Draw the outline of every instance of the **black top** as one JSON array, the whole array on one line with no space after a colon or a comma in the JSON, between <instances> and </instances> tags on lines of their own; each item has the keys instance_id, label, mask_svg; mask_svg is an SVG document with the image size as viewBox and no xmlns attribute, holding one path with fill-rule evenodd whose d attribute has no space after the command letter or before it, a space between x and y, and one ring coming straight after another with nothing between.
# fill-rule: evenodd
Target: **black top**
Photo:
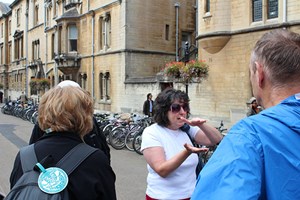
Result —
<instances>
[{"instance_id":1,"label":"black top","mask_svg":"<svg viewBox=\"0 0 300 200\"><path fill-rule=\"evenodd\" d=\"M151 113L150 112L150 101L152 105L152 111L153 112L154 105L154 101L152 100L147 99L144 103L143 106L143 112L145 115L152 116L152 113Z\"/></svg>"},{"instance_id":2,"label":"black top","mask_svg":"<svg viewBox=\"0 0 300 200\"><path fill-rule=\"evenodd\" d=\"M110 150L105 137L100 129L97 124L97 120L93 117L93 128L91 132L87 134L84 138L85 143L93 147L101 149L108 158L110 163ZM32 144L39 140L45 133L43 130L42 131L38 125L39 124L35 124L34 128L33 128L31 136L29 142L29 144Z\"/></svg>"},{"instance_id":3,"label":"black top","mask_svg":"<svg viewBox=\"0 0 300 200\"><path fill-rule=\"evenodd\" d=\"M115 184L115 175L110 165L108 158L101 150L97 150L85 160L82 164L77 167L69 177L68 189L70 193L70 199L87 200L97 199L106 200L112 200L116 199ZM52 167L69 151L78 144L82 142L79 136L73 133L63 132L61 133L55 132L44 136L35 143L35 152L38 160L45 168ZM23 173L21 165L19 152L16 157L13 169L10 177L11 189Z\"/></svg>"}]
</instances>

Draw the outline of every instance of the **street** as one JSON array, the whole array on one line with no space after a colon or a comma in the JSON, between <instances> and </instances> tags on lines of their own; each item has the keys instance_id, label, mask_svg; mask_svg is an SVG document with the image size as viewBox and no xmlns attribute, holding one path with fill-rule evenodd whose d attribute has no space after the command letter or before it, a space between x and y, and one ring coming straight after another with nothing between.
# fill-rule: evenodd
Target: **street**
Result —
<instances>
[{"instance_id":1,"label":"street","mask_svg":"<svg viewBox=\"0 0 300 200\"><path fill-rule=\"evenodd\" d=\"M110 146L111 154L111 161L112 167L116 175L116 188L117 196L118 200L138 200L145 199L146 181L147 172L146 163L143 157L134 152L131 152L125 149L121 150L115 150ZM4 114L0 112L0 160L1 164L0 177L0 191L6 194L9 190L9 178L13 165L14 160L17 153L20 148L26 145L29 140L33 126L34 125L29 122L16 117Z\"/></svg>"}]
</instances>

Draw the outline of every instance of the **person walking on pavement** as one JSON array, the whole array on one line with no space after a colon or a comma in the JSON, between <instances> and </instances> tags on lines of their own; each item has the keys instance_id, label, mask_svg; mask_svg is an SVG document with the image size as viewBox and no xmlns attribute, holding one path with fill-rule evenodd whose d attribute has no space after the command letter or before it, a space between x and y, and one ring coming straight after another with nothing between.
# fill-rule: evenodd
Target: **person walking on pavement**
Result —
<instances>
[{"instance_id":1,"label":"person walking on pavement","mask_svg":"<svg viewBox=\"0 0 300 200\"><path fill-rule=\"evenodd\" d=\"M253 93L257 101L264 109L258 114L242 119L231 128L201 172L194 192L192 196L192 200L201 199L211 200L222 199L256 199L265 200L300 199L300 164L300 92L300 34L295 33L284 29L278 29L266 33L258 40L252 52L250 62L250 79Z\"/></svg>"},{"instance_id":2,"label":"person walking on pavement","mask_svg":"<svg viewBox=\"0 0 300 200\"><path fill-rule=\"evenodd\" d=\"M143 107L143 113L148 116L151 117L153 116L153 105L154 101L152 99L152 95L153 94L149 93L147 95L147 100L144 102Z\"/></svg>"},{"instance_id":3,"label":"person walking on pavement","mask_svg":"<svg viewBox=\"0 0 300 200\"><path fill-rule=\"evenodd\" d=\"M0 103L3 103L3 93L4 92L0 91Z\"/></svg>"}]
</instances>

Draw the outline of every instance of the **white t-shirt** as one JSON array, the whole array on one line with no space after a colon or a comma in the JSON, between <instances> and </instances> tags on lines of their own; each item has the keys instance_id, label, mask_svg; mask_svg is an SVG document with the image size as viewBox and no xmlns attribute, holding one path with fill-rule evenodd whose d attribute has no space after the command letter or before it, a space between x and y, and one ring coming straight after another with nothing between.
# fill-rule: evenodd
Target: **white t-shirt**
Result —
<instances>
[{"instance_id":1,"label":"white t-shirt","mask_svg":"<svg viewBox=\"0 0 300 200\"><path fill-rule=\"evenodd\" d=\"M193 191L195 187L196 179L196 175L195 170L198 163L198 156L195 154L191 154L178 168L171 173L165 178L160 176L147 164L148 173L147 180L147 187L146 194L153 198L166 200L173 199L182 199L191 197ZM185 132L180 130L176 130L176 131L160 126L155 123L144 130L142 137L142 141L141 150L143 150L150 147L159 146L163 148L165 152L166 160L168 160L178 153L185 149L184 144L187 143L192 145L191 141ZM200 127L190 127L189 133L193 139Z\"/></svg>"}]
</instances>

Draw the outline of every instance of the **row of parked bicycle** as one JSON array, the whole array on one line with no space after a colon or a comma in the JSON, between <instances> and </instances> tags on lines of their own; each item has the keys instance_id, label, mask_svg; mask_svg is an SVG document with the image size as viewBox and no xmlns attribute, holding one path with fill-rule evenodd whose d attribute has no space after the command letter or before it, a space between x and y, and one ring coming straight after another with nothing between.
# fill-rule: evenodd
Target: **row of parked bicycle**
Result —
<instances>
[{"instance_id":1,"label":"row of parked bicycle","mask_svg":"<svg viewBox=\"0 0 300 200\"><path fill-rule=\"evenodd\" d=\"M38 104L33 104L33 102L32 101L28 101L26 104L22 104L19 100L17 101L10 101L4 104L1 108L1 112L4 114L12 115L29 121L34 124L37 123L38 108Z\"/></svg>"},{"instance_id":2,"label":"row of parked bicycle","mask_svg":"<svg viewBox=\"0 0 300 200\"><path fill-rule=\"evenodd\" d=\"M130 113L115 113L111 114L107 113L97 113L93 115L96 119L101 132L103 133L106 138L107 143L115 149L120 150L125 148L131 151L135 151L137 154L142 155L141 149L142 135L144 129L153 123L152 118L147 116L138 114ZM29 101L26 106L23 105L18 101L6 103L1 109L1 113L12 115L29 121L34 124L37 123L38 109L38 105L34 105ZM216 148L216 146L212 146L214 147L209 147L210 150L202 155L203 163L206 163ZM228 130L224 126L223 120L217 128L222 134Z\"/></svg>"},{"instance_id":3,"label":"row of parked bicycle","mask_svg":"<svg viewBox=\"0 0 300 200\"><path fill-rule=\"evenodd\" d=\"M116 113L112 115L102 114L97 114L93 115L96 117L100 129L106 138L107 143L111 145L115 149L120 150L124 148L128 149L130 151L134 151L142 156L142 152L140 151L142 138L141 138L143 130L148 126L152 124L153 122L152 118L147 116L131 113L122 113L120 114Z\"/></svg>"},{"instance_id":4,"label":"row of parked bicycle","mask_svg":"<svg viewBox=\"0 0 300 200\"><path fill-rule=\"evenodd\" d=\"M98 125L100 129L105 136L108 143L114 148L118 150L122 149L126 147L128 150L137 152L139 154L143 154L140 152L141 140L141 136L143 131L145 127L149 126L152 122L152 118L142 115L130 113L116 113L112 114L104 113L98 113L93 115L97 120ZM31 122L31 123L35 124L37 123L38 109L38 105L35 105L29 101L25 104L23 104L19 101L10 101L1 107L1 112L4 114L12 115Z\"/></svg>"}]
</instances>

